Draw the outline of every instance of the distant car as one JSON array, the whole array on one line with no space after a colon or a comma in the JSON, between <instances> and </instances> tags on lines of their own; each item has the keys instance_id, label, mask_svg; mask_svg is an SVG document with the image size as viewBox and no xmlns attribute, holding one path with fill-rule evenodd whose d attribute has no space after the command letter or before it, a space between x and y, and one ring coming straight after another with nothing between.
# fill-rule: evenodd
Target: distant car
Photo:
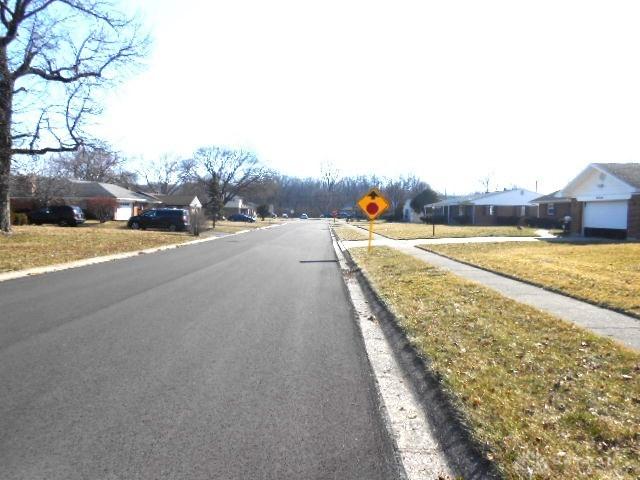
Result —
<instances>
[{"instance_id":1,"label":"distant car","mask_svg":"<svg viewBox=\"0 0 640 480\"><path fill-rule=\"evenodd\" d=\"M304 220L308 219L308 215L306 213L302 213L300 216L300 219L304 219Z\"/></svg>"},{"instance_id":2,"label":"distant car","mask_svg":"<svg viewBox=\"0 0 640 480\"><path fill-rule=\"evenodd\" d=\"M282 216L282 218L289 218L288 215L289 214L283 213Z\"/></svg>"},{"instance_id":3,"label":"distant car","mask_svg":"<svg viewBox=\"0 0 640 480\"><path fill-rule=\"evenodd\" d=\"M146 211L139 215L133 216L128 220L128 227L132 229L145 229L150 228L167 229L171 231L179 231L188 230L190 227L189 211L185 209L152 209Z\"/></svg>"},{"instance_id":4,"label":"distant car","mask_svg":"<svg viewBox=\"0 0 640 480\"><path fill-rule=\"evenodd\" d=\"M85 222L85 217L82 210L79 206L65 205L60 206L51 206L39 209L28 213L27 215L29 222L38 225L46 223L49 224L57 224L61 226L76 226Z\"/></svg>"},{"instance_id":5,"label":"distant car","mask_svg":"<svg viewBox=\"0 0 640 480\"><path fill-rule=\"evenodd\" d=\"M230 215L227 219L230 221L244 222L248 222L252 223L256 221L256 219L255 218L248 215L238 213Z\"/></svg>"}]
</instances>

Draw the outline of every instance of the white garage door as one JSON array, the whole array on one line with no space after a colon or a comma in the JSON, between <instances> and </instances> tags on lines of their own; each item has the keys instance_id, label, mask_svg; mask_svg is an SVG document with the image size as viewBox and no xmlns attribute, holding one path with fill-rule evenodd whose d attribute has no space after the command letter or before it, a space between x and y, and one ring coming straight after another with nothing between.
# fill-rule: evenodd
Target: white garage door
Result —
<instances>
[{"instance_id":1,"label":"white garage door","mask_svg":"<svg viewBox=\"0 0 640 480\"><path fill-rule=\"evenodd\" d=\"M590 228L621 229L627 229L627 223L628 201L603 201L601 202L588 202L585 204L584 217L584 228Z\"/></svg>"},{"instance_id":2,"label":"white garage door","mask_svg":"<svg viewBox=\"0 0 640 480\"><path fill-rule=\"evenodd\" d=\"M116 211L115 216L115 220L128 220L132 215L132 204L124 202L119 202Z\"/></svg>"}]
</instances>

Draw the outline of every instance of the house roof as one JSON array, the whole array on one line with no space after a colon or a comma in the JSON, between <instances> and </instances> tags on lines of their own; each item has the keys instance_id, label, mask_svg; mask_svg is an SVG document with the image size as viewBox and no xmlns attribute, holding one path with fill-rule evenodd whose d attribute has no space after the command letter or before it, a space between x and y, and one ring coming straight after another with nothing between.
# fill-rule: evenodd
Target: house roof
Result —
<instances>
[{"instance_id":1,"label":"house roof","mask_svg":"<svg viewBox=\"0 0 640 480\"><path fill-rule=\"evenodd\" d=\"M572 198L563 196L561 191L555 191L553 193L536 198L531 201L533 203L564 203L571 202Z\"/></svg>"},{"instance_id":2,"label":"house roof","mask_svg":"<svg viewBox=\"0 0 640 480\"><path fill-rule=\"evenodd\" d=\"M456 205L470 205L473 200L486 196L488 194L474 193L467 195L458 195L450 196L444 199L434 203L426 206L433 207L442 207Z\"/></svg>"},{"instance_id":3,"label":"house roof","mask_svg":"<svg viewBox=\"0 0 640 480\"><path fill-rule=\"evenodd\" d=\"M152 195L156 198L165 204L177 205L182 206L189 206L196 198L200 204L202 203L199 199L197 195Z\"/></svg>"},{"instance_id":4,"label":"house roof","mask_svg":"<svg viewBox=\"0 0 640 480\"><path fill-rule=\"evenodd\" d=\"M476 205L480 206L487 205L529 205L537 194L533 192L523 189L517 188L513 189L486 193L477 193L465 196L452 197L427 206L436 207L462 205Z\"/></svg>"},{"instance_id":5,"label":"house roof","mask_svg":"<svg viewBox=\"0 0 640 480\"><path fill-rule=\"evenodd\" d=\"M70 180L70 189L69 196L86 197L110 197L122 200L137 201L151 203L160 203L147 196L142 195L114 184L100 182L77 180Z\"/></svg>"},{"instance_id":6,"label":"house roof","mask_svg":"<svg viewBox=\"0 0 640 480\"><path fill-rule=\"evenodd\" d=\"M640 163L595 163L593 165L607 172L623 181L633 187L640 189Z\"/></svg>"}]
</instances>

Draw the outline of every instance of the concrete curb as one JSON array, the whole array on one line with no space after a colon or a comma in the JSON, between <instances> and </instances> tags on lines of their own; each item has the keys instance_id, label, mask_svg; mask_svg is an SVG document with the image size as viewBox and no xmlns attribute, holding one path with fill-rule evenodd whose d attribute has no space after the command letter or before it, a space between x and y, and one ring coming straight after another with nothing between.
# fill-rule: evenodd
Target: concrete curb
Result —
<instances>
[{"instance_id":1,"label":"concrete curb","mask_svg":"<svg viewBox=\"0 0 640 480\"><path fill-rule=\"evenodd\" d=\"M486 451L474 438L464 416L456 406L456 399L444 388L438 373L431 368L429 359L422 356L415 350L398 321L390 306L379 296L366 274L356 264L342 242L338 240L338 244L346 260L362 289L369 304L379 321L385 336L392 347L393 353L404 374L410 382L413 391L433 427L434 433L450 466L463 479L498 479L502 478L495 464L486 458Z\"/></svg>"},{"instance_id":2,"label":"concrete curb","mask_svg":"<svg viewBox=\"0 0 640 480\"><path fill-rule=\"evenodd\" d=\"M254 229L249 229L218 237L213 236L211 237L179 243L150 248L146 249L84 259L66 263L51 265L4 273L0 273L0 283L11 280L53 272L60 271L108 262L123 259L134 257L140 255L154 253L183 247L212 241L218 239L250 232L278 227L286 224L278 224Z\"/></svg>"}]
</instances>

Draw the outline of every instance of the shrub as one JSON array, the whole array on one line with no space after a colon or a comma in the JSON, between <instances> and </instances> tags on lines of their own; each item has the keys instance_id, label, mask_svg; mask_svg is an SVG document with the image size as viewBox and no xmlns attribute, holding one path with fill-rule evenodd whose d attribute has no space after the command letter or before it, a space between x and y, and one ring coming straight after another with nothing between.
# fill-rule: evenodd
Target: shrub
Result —
<instances>
[{"instance_id":1,"label":"shrub","mask_svg":"<svg viewBox=\"0 0 640 480\"><path fill-rule=\"evenodd\" d=\"M472 223L471 218L469 215L458 215L453 217L453 221L458 224L461 225L468 225Z\"/></svg>"},{"instance_id":2,"label":"shrub","mask_svg":"<svg viewBox=\"0 0 640 480\"><path fill-rule=\"evenodd\" d=\"M496 224L500 226L511 226L518 225L519 222L521 217L515 216L499 216L497 217L496 218Z\"/></svg>"},{"instance_id":3,"label":"shrub","mask_svg":"<svg viewBox=\"0 0 640 480\"><path fill-rule=\"evenodd\" d=\"M36 209L40 207L39 201L35 198L12 198L10 201L10 208L11 212L22 213L26 213Z\"/></svg>"},{"instance_id":4,"label":"shrub","mask_svg":"<svg viewBox=\"0 0 640 480\"><path fill-rule=\"evenodd\" d=\"M440 215L436 215L435 217L429 216L421 216L420 219L423 222L429 224L435 224L442 225L447 224L447 220L446 216Z\"/></svg>"},{"instance_id":5,"label":"shrub","mask_svg":"<svg viewBox=\"0 0 640 480\"><path fill-rule=\"evenodd\" d=\"M24 213L15 213L15 212L11 214L11 224L17 226L25 225L29 224L27 215Z\"/></svg>"},{"instance_id":6,"label":"shrub","mask_svg":"<svg viewBox=\"0 0 640 480\"><path fill-rule=\"evenodd\" d=\"M547 229L554 228L552 229L558 228L562 228L562 221L558 219L550 218L546 218L528 217L525 221L527 226L535 228L543 228Z\"/></svg>"},{"instance_id":7,"label":"shrub","mask_svg":"<svg viewBox=\"0 0 640 480\"><path fill-rule=\"evenodd\" d=\"M85 211L87 218L91 218L96 219L103 223L109 220L113 219L115 210L117 207L117 203L114 198L96 197L86 199L85 206Z\"/></svg>"}]
</instances>

